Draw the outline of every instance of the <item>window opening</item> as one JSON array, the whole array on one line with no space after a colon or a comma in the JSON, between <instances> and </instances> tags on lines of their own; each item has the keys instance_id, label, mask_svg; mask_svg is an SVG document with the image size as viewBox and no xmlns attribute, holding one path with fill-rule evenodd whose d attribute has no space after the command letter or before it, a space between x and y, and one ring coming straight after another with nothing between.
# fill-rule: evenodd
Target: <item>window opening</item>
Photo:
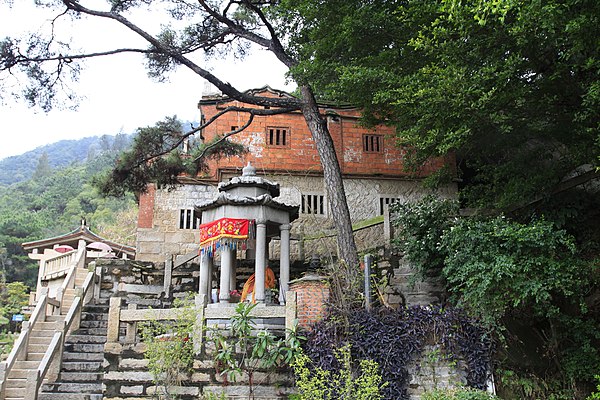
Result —
<instances>
[{"instance_id":1,"label":"window opening","mask_svg":"<svg viewBox=\"0 0 600 400\"><path fill-rule=\"evenodd\" d=\"M179 217L179 229L196 229L199 227L201 214L197 213L194 209L181 209Z\"/></svg>"},{"instance_id":2,"label":"window opening","mask_svg":"<svg viewBox=\"0 0 600 400\"><path fill-rule=\"evenodd\" d=\"M302 194L301 203L301 214L324 215L325 213L325 200L324 195L316 194Z\"/></svg>"},{"instance_id":3,"label":"window opening","mask_svg":"<svg viewBox=\"0 0 600 400\"><path fill-rule=\"evenodd\" d=\"M371 134L363 136L363 150L366 152L371 152L378 153L382 152L383 148L383 137L380 135L374 135Z\"/></svg>"},{"instance_id":4,"label":"window opening","mask_svg":"<svg viewBox=\"0 0 600 400\"><path fill-rule=\"evenodd\" d=\"M398 202L400 199L392 197L380 197L379 200L379 215L383 215L384 214L384 210L386 205L389 206L394 203Z\"/></svg>"},{"instance_id":5,"label":"window opening","mask_svg":"<svg viewBox=\"0 0 600 400\"><path fill-rule=\"evenodd\" d=\"M267 142L269 146L276 146L283 147L288 145L289 139L289 129L280 127L269 127L267 134Z\"/></svg>"}]
</instances>

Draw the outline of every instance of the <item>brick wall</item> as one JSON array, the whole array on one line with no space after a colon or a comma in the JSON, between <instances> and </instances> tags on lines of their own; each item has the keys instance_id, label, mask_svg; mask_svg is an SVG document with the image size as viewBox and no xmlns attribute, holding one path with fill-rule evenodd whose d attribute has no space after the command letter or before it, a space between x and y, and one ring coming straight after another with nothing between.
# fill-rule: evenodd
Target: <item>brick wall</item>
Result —
<instances>
[{"instance_id":1,"label":"brick wall","mask_svg":"<svg viewBox=\"0 0 600 400\"><path fill-rule=\"evenodd\" d=\"M314 173L322 173L319 155L303 116L300 112L269 116L257 116L247 128L230 139L243 144L251 151L242 157L232 157L212 162L210 179L219 180L219 170L237 170L251 161L259 170L307 174ZM408 173L402 169L406 150L396 147L395 128L382 125L372 128L366 128L360 125L360 113L357 108L321 108L326 120L343 174L366 176L403 177L424 177L445 164L442 158L430 160L416 176ZM247 112L230 112L225 114L203 131L204 138L208 140L245 124L247 120ZM199 108L207 121L227 106L256 107L235 101L216 100L202 101ZM285 128L288 135L285 146L272 146L268 144L267 133L269 127ZM379 135L382 141L376 152L364 151L364 134ZM270 91L264 91L259 94L266 97L281 95Z\"/></svg>"},{"instance_id":2,"label":"brick wall","mask_svg":"<svg viewBox=\"0 0 600 400\"><path fill-rule=\"evenodd\" d=\"M305 329L310 328L310 326L324 317L326 312L326 304L329 298L329 287L324 277L316 275L307 275L302 278L296 280L290 283L290 290L297 292L297 308L298 326Z\"/></svg>"}]
</instances>

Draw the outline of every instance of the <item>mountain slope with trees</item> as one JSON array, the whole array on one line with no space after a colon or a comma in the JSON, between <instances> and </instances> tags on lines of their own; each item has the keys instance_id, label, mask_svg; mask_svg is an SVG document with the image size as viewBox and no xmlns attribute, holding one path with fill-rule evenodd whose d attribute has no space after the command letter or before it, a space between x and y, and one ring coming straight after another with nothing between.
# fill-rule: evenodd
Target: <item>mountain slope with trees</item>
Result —
<instances>
[{"instance_id":1,"label":"mountain slope with trees","mask_svg":"<svg viewBox=\"0 0 600 400\"><path fill-rule=\"evenodd\" d=\"M69 152L62 150L55 153L47 151L61 147L61 142L46 146L37 160L30 160L34 167L31 178L0 187L0 257L2 278L7 282L22 282L30 287L34 287L37 274L37 263L29 259L21 247L21 243L64 234L78 227L84 217L92 230L101 235L105 235L116 241L131 244L134 240L137 206L132 194L122 198L106 198L101 196L93 185L93 179L96 175L113 167L117 156L130 145L128 138L123 135L107 136L99 138L88 138L77 141L70 141ZM53 167L48 160L63 160L72 159L67 166ZM31 152L22 156L31 158ZM78 155L77 151L84 153Z\"/></svg>"},{"instance_id":2,"label":"mountain slope with trees","mask_svg":"<svg viewBox=\"0 0 600 400\"><path fill-rule=\"evenodd\" d=\"M56 169L64 167L77 163L83 163L89 160L93 160L96 156L109 151L119 152L127 147L131 140L131 135L120 134L115 136L105 135L88 137L76 140L63 140L38 147L22 154L5 158L0 160L0 184L8 185L27 180L33 177L38 168L42 174L48 168Z\"/></svg>"}]
</instances>

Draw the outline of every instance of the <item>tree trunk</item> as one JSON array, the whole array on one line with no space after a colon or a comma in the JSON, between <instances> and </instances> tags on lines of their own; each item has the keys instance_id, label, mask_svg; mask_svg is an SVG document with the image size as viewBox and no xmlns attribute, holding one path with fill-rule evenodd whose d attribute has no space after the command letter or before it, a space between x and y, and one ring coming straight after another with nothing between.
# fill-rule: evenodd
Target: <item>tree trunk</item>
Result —
<instances>
[{"instance_id":1,"label":"tree trunk","mask_svg":"<svg viewBox=\"0 0 600 400\"><path fill-rule=\"evenodd\" d=\"M325 185L332 215L337 231L337 241L339 258L344 261L349 270L358 270L359 264L357 250L353 234L351 220L340 168L333 141L325 123L319 112L318 106L311 88L307 85L301 85L300 89L303 101L302 112L309 128L318 151L323 169Z\"/></svg>"}]
</instances>

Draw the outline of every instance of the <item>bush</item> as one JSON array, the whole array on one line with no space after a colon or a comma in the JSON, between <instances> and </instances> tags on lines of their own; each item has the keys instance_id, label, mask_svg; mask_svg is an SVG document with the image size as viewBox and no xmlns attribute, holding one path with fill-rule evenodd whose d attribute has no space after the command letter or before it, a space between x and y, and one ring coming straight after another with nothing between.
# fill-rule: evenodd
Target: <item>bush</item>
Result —
<instances>
[{"instance_id":1,"label":"bush","mask_svg":"<svg viewBox=\"0 0 600 400\"><path fill-rule=\"evenodd\" d=\"M355 372L352 365L350 345L345 345L335 352L335 357L340 366L339 370L335 371L326 370L318 366L304 353L300 353L291 364L295 375L298 394L291 398L295 400L335 400L339 399L350 400L378 400L383 399L380 389L386 386L379 372L378 364L371 360L364 359L359 361L359 367Z\"/></svg>"},{"instance_id":2,"label":"bush","mask_svg":"<svg viewBox=\"0 0 600 400\"><path fill-rule=\"evenodd\" d=\"M467 388L460 388L458 389L438 389L431 391L425 392L421 398L423 400L487 400L500 399L496 396L491 394L484 391L475 389Z\"/></svg>"}]
</instances>

